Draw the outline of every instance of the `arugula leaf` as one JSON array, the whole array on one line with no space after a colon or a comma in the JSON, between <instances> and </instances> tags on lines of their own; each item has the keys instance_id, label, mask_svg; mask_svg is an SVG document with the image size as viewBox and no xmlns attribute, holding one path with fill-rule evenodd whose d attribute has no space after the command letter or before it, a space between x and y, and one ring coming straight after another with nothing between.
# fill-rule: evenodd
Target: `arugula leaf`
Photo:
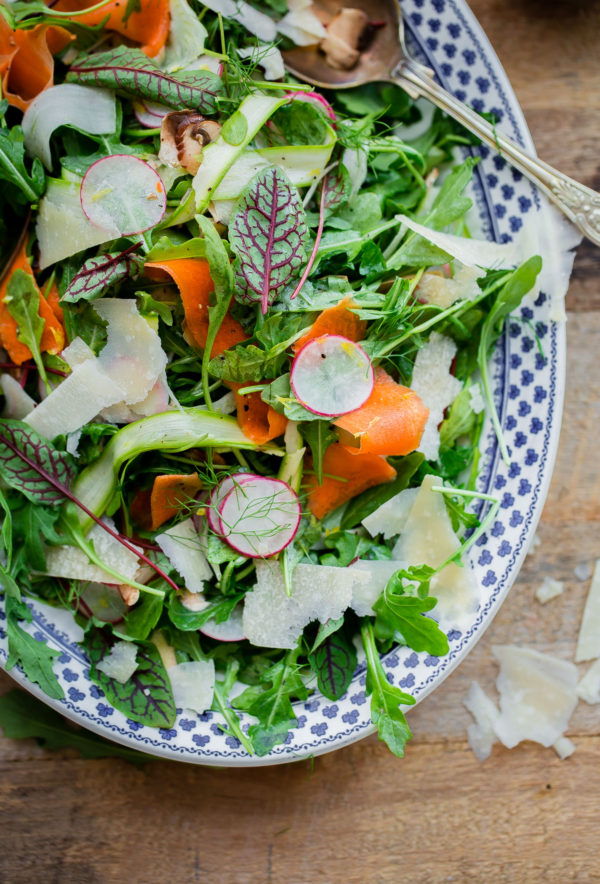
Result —
<instances>
[{"instance_id":1,"label":"arugula leaf","mask_svg":"<svg viewBox=\"0 0 600 884\"><path fill-rule=\"evenodd\" d=\"M13 548L13 529L12 512L9 504L1 488L0 491L0 507L2 508L4 515L0 532L0 540L3 550L6 555L6 561L8 569L10 570L12 560Z\"/></svg>"},{"instance_id":2,"label":"arugula leaf","mask_svg":"<svg viewBox=\"0 0 600 884\"><path fill-rule=\"evenodd\" d=\"M148 726L167 728L172 726L176 717L176 710L169 678L156 647L152 642L136 642L138 667L128 681L122 684L97 669L97 665L110 650L109 638L103 630L95 628L86 633L82 645L90 661L90 679L101 687L112 705L132 720Z\"/></svg>"},{"instance_id":3,"label":"arugula leaf","mask_svg":"<svg viewBox=\"0 0 600 884\"><path fill-rule=\"evenodd\" d=\"M70 455L57 449L22 422L11 420L0 420L0 475L7 484L19 491L35 504L49 505L63 503L65 494L55 486L69 486L75 472L74 462Z\"/></svg>"},{"instance_id":4,"label":"arugula leaf","mask_svg":"<svg viewBox=\"0 0 600 884\"><path fill-rule=\"evenodd\" d=\"M286 359L287 342L266 351L253 344L236 346L227 350L209 361L208 370L211 376L230 382L245 383L258 383L266 379L275 378L280 374Z\"/></svg>"},{"instance_id":5,"label":"arugula leaf","mask_svg":"<svg viewBox=\"0 0 600 884\"><path fill-rule=\"evenodd\" d=\"M67 337L70 341L79 336L97 355L107 343L107 321L101 319L94 309L92 304L84 302L76 306L64 305L64 318Z\"/></svg>"},{"instance_id":6,"label":"arugula leaf","mask_svg":"<svg viewBox=\"0 0 600 884\"><path fill-rule=\"evenodd\" d=\"M238 660L229 660L227 664L224 679L215 678L214 696L211 708L216 711L221 713L227 722L225 727L218 725L224 732L233 735L251 755L255 753L252 743L242 730L240 720L230 705L228 699L231 689L235 683L240 664Z\"/></svg>"},{"instance_id":7,"label":"arugula leaf","mask_svg":"<svg viewBox=\"0 0 600 884\"><path fill-rule=\"evenodd\" d=\"M13 126L9 128L0 128L0 179L9 184L11 201L27 205L37 202L44 192L46 176L42 164L38 158L34 159L29 173L25 165L25 155L23 129L19 126ZM4 114L8 103L4 100L0 105L0 114Z\"/></svg>"},{"instance_id":8,"label":"arugula leaf","mask_svg":"<svg viewBox=\"0 0 600 884\"><path fill-rule=\"evenodd\" d=\"M376 614L375 633L379 638L392 638L399 632L405 644L417 652L425 651L435 656L442 656L448 653L449 648L447 638L434 620L423 615L434 608L438 600L432 597L422 598L415 596L412 585L405 587L405 581L411 581L413 572L402 569L391 577L382 595L372 607ZM429 569L431 577L434 573L434 569Z\"/></svg>"},{"instance_id":9,"label":"arugula leaf","mask_svg":"<svg viewBox=\"0 0 600 884\"><path fill-rule=\"evenodd\" d=\"M206 239L197 237L186 240L182 242L175 242L165 235L162 235L145 257L145 262L157 262L182 258L190 258L195 257L202 258L206 257Z\"/></svg>"},{"instance_id":10,"label":"arugula leaf","mask_svg":"<svg viewBox=\"0 0 600 884\"><path fill-rule=\"evenodd\" d=\"M302 700L308 698L308 692L299 674L297 660L299 649L295 648L286 654L285 658L267 669L260 677L260 685L248 688L233 701L234 707L254 715L259 719L259 723L250 727L248 733L257 756L265 756L274 746L284 742L290 729L297 723L291 702L292 696Z\"/></svg>"},{"instance_id":11,"label":"arugula leaf","mask_svg":"<svg viewBox=\"0 0 600 884\"><path fill-rule=\"evenodd\" d=\"M63 544L65 539L56 532L56 524L61 514L60 508L55 507L47 508L25 501L24 505L14 510L13 519L13 537L17 547L26 549L26 560L30 568L37 571L44 572L46 568L45 543Z\"/></svg>"},{"instance_id":12,"label":"arugula leaf","mask_svg":"<svg viewBox=\"0 0 600 884\"><path fill-rule=\"evenodd\" d=\"M132 749L128 749L103 739L94 733L84 729L75 729L58 713L28 693L15 689L0 696L0 726L6 739L22 739L33 738L47 750L75 749L84 758L120 757L137 765L149 761L151 757Z\"/></svg>"},{"instance_id":13,"label":"arugula leaf","mask_svg":"<svg viewBox=\"0 0 600 884\"><path fill-rule=\"evenodd\" d=\"M213 601L206 607L200 611L193 611L185 607L174 592L169 599L167 610L170 621L179 629L183 631L197 631L209 621L214 619L217 623L227 620L233 610L243 597L243 593L225 597Z\"/></svg>"},{"instance_id":14,"label":"arugula leaf","mask_svg":"<svg viewBox=\"0 0 600 884\"><path fill-rule=\"evenodd\" d=\"M376 486L362 493L351 500L344 511L340 524L341 529L348 529L353 528L382 505L397 494L409 487L412 478L424 462L424 455L419 452L414 452L401 458L390 458L389 462L393 465L397 473L396 478L391 482Z\"/></svg>"},{"instance_id":15,"label":"arugula leaf","mask_svg":"<svg viewBox=\"0 0 600 884\"><path fill-rule=\"evenodd\" d=\"M297 190L287 177L276 165L258 172L243 192L229 226L229 242L235 255L236 285L236 299L242 303L260 303L264 315L290 280L296 277L305 259L305 250L308 239L308 232L304 209Z\"/></svg>"},{"instance_id":16,"label":"arugula leaf","mask_svg":"<svg viewBox=\"0 0 600 884\"><path fill-rule=\"evenodd\" d=\"M90 54L77 60L71 66L65 81L114 89L133 98L146 98L174 108L191 108L210 115L217 110L217 97L222 88L222 80L215 74L208 71L189 71L174 73L163 72L154 60L146 56L141 50L122 46L105 52Z\"/></svg>"},{"instance_id":17,"label":"arugula leaf","mask_svg":"<svg viewBox=\"0 0 600 884\"><path fill-rule=\"evenodd\" d=\"M138 640L146 640L159 621L164 605L164 599L159 596L147 594L143 594L135 607L128 612L124 618L125 630L121 630L118 626L113 629L114 634L120 634L122 631L126 637Z\"/></svg>"},{"instance_id":18,"label":"arugula leaf","mask_svg":"<svg viewBox=\"0 0 600 884\"><path fill-rule=\"evenodd\" d=\"M109 253L88 259L71 281L61 300L62 302L75 303L82 300L91 301L100 297L109 289L125 279L134 279L138 277L143 269L144 259L131 252L138 247L136 243L124 251L116 253Z\"/></svg>"},{"instance_id":19,"label":"arugula leaf","mask_svg":"<svg viewBox=\"0 0 600 884\"><path fill-rule=\"evenodd\" d=\"M310 653L313 654L328 637L340 629L344 622L344 614L340 618L327 620L325 623L319 623L319 628L311 648Z\"/></svg>"},{"instance_id":20,"label":"arugula leaf","mask_svg":"<svg viewBox=\"0 0 600 884\"><path fill-rule=\"evenodd\" d=\"M326 450L331 444L337 441L337 435L332 429L329 421L323 420L313 420L309 422L302 422L298 428L302 436L309 446L311 451L313 467L317 480L318 484L322 484L323 478L323 457Z\"/></svg>"},{"instance_id":21,"label":"arugula leaf","mask_svg":"<svg viewBox=\"0 0 600 884\"><path fill-rule=\"evenodd\" d=\"M356 667L357 659L356 649L341 628L322 640L318 647L309 654L308 659L312 669L316 675L319 689L329 700L337 700L345 693L351 681Z\"/></svg>"},{"instance_id":22,"label":"arugula leaf","mask_svg":"<svg viewBox=\"0 0 600 884\"><path fill-rule=\"evenodd\" d=\"M4 299L4 303L9 313L17 325L17 339L29 349L43 381L47 386L47 380L45 368L41 355L40 347L45 321L40 315L40 292L32 276L24 270L20 268L14 270L9 281Z\"/></svg>"},{"instance_id":23,"label":"arugula leaf","mask_svg":"<svg viewBox=\"0 0 600 884\"><path fill-rule=\"evenodd\" d=\"M173 326L173 319L172 310L169 305L162 301L155 300L148 292L142 291L136 291L135 295L139 300L139 310L141 314L156 314L165 325L169 326Z\"/></svg>"},{"instance_id":24,"label":"arugula leaf","mask_svg":"<svg viewBox=\"0 0 600 884\"><path fill-rule=\"evenodd\" d=\"M361 635L367 659L367 670L366 689L367 695L371 695L371 715L373 723L378 729L379 739L386 743L389 749L399 757L403 757L406 744L412 735L400 705L414 705L414 698L389 683L379 657L376 646L372 623L364 619L361 626Z\"/></svg>"}]
</instances>

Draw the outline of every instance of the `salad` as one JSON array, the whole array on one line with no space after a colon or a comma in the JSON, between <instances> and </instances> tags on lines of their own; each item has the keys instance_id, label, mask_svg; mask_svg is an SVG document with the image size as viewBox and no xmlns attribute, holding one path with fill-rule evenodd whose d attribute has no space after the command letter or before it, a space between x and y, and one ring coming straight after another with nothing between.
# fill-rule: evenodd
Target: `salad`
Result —
<instances>
[{"instance_id":1,"label":"salad","mask_svg":"<svg viewBox=\"0 0 600 884\"><path fill-rule=\"evenodd\" d=\"M321 43L334 64L351 64L335 30L305 0L266 0L256 6L220 0L34 1L0 5L3 99L0 105L1 250L0 323L2 414L0 425L1 579L9 669L16 665L52 699L65 696L52 667L57 652L31 635L28 596L70 610L81 627L91 676L112 706L140 724L169 729L179 710L219 712L220 727L252 754L265 755L286 739L296 723L293 704L317 690L333 701L345 694L359 661L365 665L372 720L392 752L401 756L410 733L402 708L415 700L386 679L379 657L398 643L439 657L448 651L447 631L471 620L481 596L465 555L496 515L499 501L477 490L480 436L487 416L494 425L503 457L508 455L493 400L488 359L507 317L534 286L542 263L513 243L497 244L473 238L468 190L477 158L456 159L454 149L477 142L455 123L386 83L321 94L285 74L280 48ZM356 62L362 37L356 30L351 46Z\"/></svg>"}]
</instances>

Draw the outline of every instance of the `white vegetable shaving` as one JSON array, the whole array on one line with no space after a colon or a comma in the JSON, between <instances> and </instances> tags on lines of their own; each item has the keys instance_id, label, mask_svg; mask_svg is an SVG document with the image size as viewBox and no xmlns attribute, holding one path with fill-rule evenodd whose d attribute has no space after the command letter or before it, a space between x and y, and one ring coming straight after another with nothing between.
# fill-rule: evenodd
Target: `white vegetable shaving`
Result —
<instances>
[{"instance_id":1,"label":"white vegetable shaving","mask_svg":"<svg viewBox=\"0 0 600 884\"><path fill-rule=\"evenodd\" d=\"M187 68L201 56L204 50L204 45L208 32L186 0L170 0L169 8L170 20L169 34L161 67L169 72Z\"/></svg>"},{"instance_id":2,"label":"white vegetable shaving","mask_svg":"<svg viewBox=\"0 0 600 884\"><path fill-rule=\"evenodd\" d=\"M385 540L398 535L404 530L411 509L418 493L418 489L405 489L384 503L368 516L363 519L362 524L373 538L381 533Z\"/></svg>"},{"instance_id":3,"label":"white vegetable shaving","mask_svg":"<svg viewBox=\"0 0 600 884\"><path fill-rule=\"evenodd\" d=\"M288 13L277 23L277 30L292 41L297 46L306 46L318 43L327 36L327 31L315 14L312 0L288 0Z\"/></svg>"},{"instance_id":4,"label":"white vegetable shaving","mask_svg":"<svg viewBox=\"0 0 600 884\"><path fill-rule=\"evenodd\" d=\"M434 331L428 341L417 353L412 376L411 387L420 397L429 410L429 417L418 450L422 452L428 460L436 460L439 454L439 435L438 426L442 422L445 410L454 400L462 388L462 383L449 372L457 349L453 340Z\"/></svg>"},{"instance_id":5,"label":"white vegetable shaving","mask_svg":"<svg viewBox=\"0 0 600 884\"><path fill-rule=\"evenodd\" d=\"M584 662L600 657L600 559L596 563L585 606L581 624L575 658L576 662Z\"/></svg>"},{"instance_id":6,"label":"white vegetable shaving","mask_svg":"<svg viewBox=\"0 0 600 884\"><path fill-rule=\"evenodd\" d=\"M544 604L562 593L564 589L564 583L549 576L545 576L542 583L536 590L536 598L540 603Z\"/></svg>"},{"instance_id":7,"label":"white vegetable shaving","mask_svg":"<svg viewBox=\"0 0 600 884\"><path fill-rule=\"evenodd\" d=\"M243 0L203 0L203 5L215 13L219 13L224 17L236 21L261 40L268 43L273 42L276 37L276 27L274 21L267 15L258 11Z\"/></svg>"},{"instance_id":8,"label":"white vegetable shaving","mask_svg":"<svg viewBox=\"0 0 600 884\"><path fill-rule=\"evenodd\" d=\"M293 572L291 598L287 594L280 564L275 560L256 560L257 584L244 598L243 631L250 642L258 646L280 648L291 648L295 646L305 626L314 619L323 622L340 617L352 601L355 583L368 584L369 575L357 570L308 564L298 564Z\"/></svg>"},{"instance_id":9,"label":"white vegetable shaving","mask_svg":"<svg viewBox=\"0 0 600 884\"><path fill-rule=\"evenodd\" d=\"M501 244L485 240L470 239L433 230L411 219L405 215L401 214L396 216L405 226L439 248L451 257L456 259L468 267L474 267L496 269L516 267L524 260L520 241Z\"/></svg>"},{"instance_id":10,"label":"white vegetable shaving","mask_svg":"<svg viewBox=\"0 0 600 884\"><path fill-rule=\"evenodd\" d=\"M12 419L21 420L33 410L36 403L25 391L17 380L10 375L4 374L0 376L0 386L5 399L2 417Z\"/></svg>"},{"instance_id":11,"label":"white vegetable shaving","mask_svg":"<svg viewBox=\"0 0 600 884\"><path fill-rule=\"evenodd\" d=\"M452 527L442 493L431 491L432 487L440 482L438 477L428 474L423 481L409 515L406 525L395 546L392 553L394 559L413 565L425 564L435 568L441 565L460 548L460 543ZM438 599L438 603L431 613L445 631L451 627L461 628L472 621L473 614L479 606L481 590L467 561L462 568L453 562L447 565L431 579L430 594Z\"/></svg>"},{"instance_id":12,"label":"white vegetable shaving","mask_svg":"<svg viewBox=\"0 0 600 884\"><path fill-rule=\"evenodd\" d=\"M577 694L580 699L589 704L595 704L600 703L600 659L593 663L579 682L577 686Z\"/></svg>"},{"instance_id":13,"label":"white vegetable shaving","mask_svg":"<svg viewBox=\"0 0 600 884\"><path fill-rule=\"evenodd\" d=\"M176 708L187 709L200 714L210 709L213 700L215 681L215 673L214 660L185 662L177 664L168 668L168 674L173 692Z\"/></svg>"},{"instance_id":14,"label":"white vegetable shaving","mask_svg":"<svg viewBox=\"0 0 600 884\"><path fill-rule=\"evenodd\" d=\"M282 54L276 46L269 46L259 45L253 47L239 48L237 51L239 56L244 59L250 59L264 70L265 80L271 81L283 78L285 74L285 69Z\"/></svg>"},{"instance_id":15,"label":"white vegetable shaving","mask_svg":"<svg viewBox=\"0 0 600 884\"><path fill-rule=\"evenodd\" d=\"M96 664L96 669L102 672L110 678L122 684L129 680L138 667L136 658L138 649L134 642L122 641L117 641L110 651L101 661Z\"/></svg>"},{"instance_id":16,"label":"white vegetable shaving","mask_svg":"<svg viewBox=\"0 0 600 884\"><path fill-rule=\"evenodd\" d=\"M186 587L191 593L201 593L204 588L204 581L212 579L212 571L209 564L200 547L197 532L190 517L156 536L156 542L167 557L172 565L184 579Z\"/></svg>"}]
</instances>

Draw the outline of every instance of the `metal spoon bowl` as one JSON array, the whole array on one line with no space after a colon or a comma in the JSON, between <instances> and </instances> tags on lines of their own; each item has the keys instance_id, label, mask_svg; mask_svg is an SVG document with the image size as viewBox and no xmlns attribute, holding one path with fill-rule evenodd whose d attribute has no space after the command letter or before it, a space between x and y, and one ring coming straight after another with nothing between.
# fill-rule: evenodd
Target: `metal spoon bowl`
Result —
<instances>
[{"instance_id":1,"label":"metal spoon bowl","mask_svg":"<svg viewBox=\"0 0 600 884\"><path fill-rule=\"evenodd\" d=\"M338 70L331 67L317 46L295 48L284 53L286 68L301 80L321 88L345 89L375 81L385 81L397 84L413 98L425 97L463 125L496 151L500 151L505 158L546 194L549 198L586 237L596 245L600 245L600 194L572 179L526 152L511 140L500 134L484 119L437 84L430 69L414 60L407 51L405 44L401 8L396 0L318 0L317 8L332 16L346 6L362 9L371 21L385 22L384 26L376 29L368 46L361 54L357 65L349 70Z\"/></svg>"}]
</instances>

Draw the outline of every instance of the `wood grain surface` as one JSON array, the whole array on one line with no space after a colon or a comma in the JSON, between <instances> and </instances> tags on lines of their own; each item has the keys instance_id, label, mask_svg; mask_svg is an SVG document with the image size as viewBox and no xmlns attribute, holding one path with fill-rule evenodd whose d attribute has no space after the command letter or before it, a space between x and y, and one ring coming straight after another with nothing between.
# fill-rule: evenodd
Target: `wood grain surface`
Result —
<instances>
[{"instance_id":1,"label":"wood grain surface","mask_svg":"<svg viewBox=\"0 0 600 884\"><path fill-rule=\"evenodd\" d=\"M563 431L553 483L538 532L542 545L527 559L518 581L489 629L464 664L409 716L415 737L403 761L396 760L375 737L314 761L258 770L215 770L159 761L136 767L118 759L85 761L68 752L48 753L31 741L15 742L0 738L0 883L92 884L110 882L237 884L432 884L439 882L557 882L599 882L598 833L600 822L600 706L578 705L568 732L578 747L572 758L561 762L552 750L525 743L510 751L496 745L489 760L479 764L465 741L469 716L461 703L473 678L492 690L496 673L490 648L496 643L517 642L571 660L588 585L574 578L574 566L600 558L600 507L598 343L600 339L600 251L584 243L578 253L568 301L568 378ZM542 157L592 187L600 188L600 0L472 0L471 4L507 70ZM533 595L545 574L565 581L565 594L542 607ZM0 673L0 691L13 686L9 678Z\"/></svg>"}]
</instances>

